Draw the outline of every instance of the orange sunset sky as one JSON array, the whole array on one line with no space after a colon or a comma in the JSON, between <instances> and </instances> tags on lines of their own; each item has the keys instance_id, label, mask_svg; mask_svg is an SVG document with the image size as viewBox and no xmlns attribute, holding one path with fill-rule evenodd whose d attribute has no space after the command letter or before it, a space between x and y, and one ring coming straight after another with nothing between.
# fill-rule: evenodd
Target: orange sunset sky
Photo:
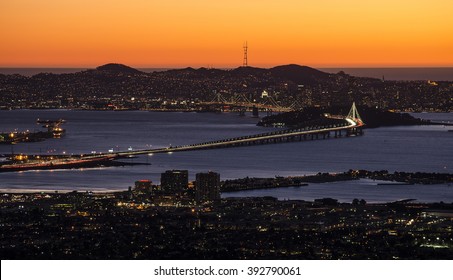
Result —
<instances>
[{"instance_id":1,"label":"orange sunset sky","mask_svg":"<svg viewBox=\"0 0 453 280\"><path fill-rule=\"evenodd\" d=\"M163 1L143 0L0 0L0 67L92 67L111 62L123 63L135 67L184 67L189 66L236 67L242 64L244 40L249 42L249 65L264 67L292 63L320 67L453 66L453 0L310 0L191 0L167 0Z\"/></svg>"}]
</instances>

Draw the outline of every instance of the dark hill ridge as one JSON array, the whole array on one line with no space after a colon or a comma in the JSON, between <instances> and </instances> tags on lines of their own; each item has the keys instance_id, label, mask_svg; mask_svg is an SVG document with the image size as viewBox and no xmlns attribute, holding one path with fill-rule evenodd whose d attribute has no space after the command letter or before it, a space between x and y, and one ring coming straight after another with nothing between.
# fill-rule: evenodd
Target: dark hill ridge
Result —
<instances>
[{"instance_id":1,"label":"dark hill ridge","mask_svg":"<svg viewBox=\"0 0 453 280\"><path fill-rule=\"evenodd\" d=\"M255 76L264 74L269 72L269 70L264 68L260 68L248 66L245 67L243 67L245 66L239 67L229 71L229 72L235 76L254 75L256 75Z\"/></svg>"},{"instance_id":2,"label":"dark hill ridge","mask_svg":"<svg viewBox=\"0 0 453 280\"><path fill-rule=\"evenodd\" d=\"M331 75L327 73L306 66L302 66L294 64L289 65L277 66L273 68L269 69L273 76L289 80L297 84L314 84L314 83L329 79L331 78Z\"/></svg>"},{"instance_id":3,"label":"dark hill ridge","mask_svg":"<svg viewBox=\"0 0 453 280\"><path fill-rule=\"evenodd\" d=\"M114 63L110 63L97 67L96 69L97 71L101 71L118 74L120 73L129 74L139 74L144 73L140 71L131 67L121 64Z\"/></svg>"},{"instance_id":4,"label":"dark hill ridge","mask_svg":"<svg viewBox=\"0 0 453 280\"><path fill-rule=\"evenodd\" d=\"M333 75L306 66L302 66L294 64L278 66L269 69L246 66L248 67L240 67L230 70L200 68L196 69L191 67L180 69L173 69L160 72L164 72L173 74L188 75L194 77L202 77L219 76L221 75L238 77L245 76L261 76L265 75L287 80L291 81L297 84L312 84L330 79ZM115 74L142 74L145 73L123 64L109 63L96 68L96 70Z\"/></svg>"},{"instance_id":5,"label":"dark hill ridge","mask_svg":"<svg viewBox=\"0 0 453 280\"><path fill-rule=\"evenodd\" d=\"M176 69L163 71L167 73L178 74L195 77L209 77L213 78L218 76L233 77L239 78L248 76L263 77L272 77L277 79L286 80L293 82L296 84L301 84L310 85L329 80L333 78L334 74L330 74L305 66L292 64L288 65L279 66L269 69L246 66L248 67L240 67L229 70L214 69L200 68L196 69L190 67L182 69Z\"/></svg>"}]
</instances>

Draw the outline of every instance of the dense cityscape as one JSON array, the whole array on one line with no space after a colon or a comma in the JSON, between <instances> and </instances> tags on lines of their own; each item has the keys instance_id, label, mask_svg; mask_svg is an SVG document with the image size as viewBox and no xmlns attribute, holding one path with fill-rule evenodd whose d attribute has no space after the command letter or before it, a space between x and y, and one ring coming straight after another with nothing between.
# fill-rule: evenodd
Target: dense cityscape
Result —
<instances>
[{"instance_id":1,"label":"dense cityscape","mask_svg":"<svg viewBox=\"0 0 453 280\"><path fill-rule=\"evenodd\" d=\"M334 74L328 74L306 66L292 65L279 66L268 69L247 66L229 70L202 68L197 69L189 68L147 73L119 64L106 64L95 69L69 74L42 73L29 77L18 75L0 75L0 109L47 109L122 110L169 110L192 111L226 109L217 107L213 108L205 103L215 101L219 103L242 99L248 100L252 103L273 105L297 110L312 106L323 107L349 105L354 101L360 106L410 112L430 111L451 112L453 107L453 83L449 81L386 81L384 77L380 79L354 77L341 72Z\"/></svg>"},{"instance_id":2,"label":"dense cityscape","mask_svg":"<svg viewBox=\"0 0 453 280\"><path fill-rule=\"evenodd\" d=\"M4 194L0 197L2 233L0 240L0 254L7 259L228 259L444 259L453 258L453 204L440 203L424 204L405 201L382 204L369 204L363 199L355 199L349 203L342 203L330 198L317 199L313 202L292 200L280 201L272 197L220 199L221 182L219 174L212 172L196 174L196 182L189 182L187 170L169 170L161 174L162 185L155 185L149 180L136 181L135 187L123 192L108 193L72 192L63 194L55 193ZM318 174L317 181L326 180L326 174ZM341 180L346 178L333 176L333 180ZM369 173L383 176L388 173ZM347 173L358 175L359 171ZM453 181L450 175L447 180Z\"/></svg>"},{"instance_id":3,"label":"dense cityscape","mask_svg":"<svg viewBox=\"0 0 453 280\"><path fill-rule=\"evenodd\" d=\"M272 197L254 198L236 198L220 199L220 192L242 190L246 188L276 188L290 185L303 186L305 182L316 183L341 180L352 180L364 177L409 183L428 184L453 181L451 174L439 174L371 172L362 170L351 170L342 174L320 174L313 176L266 179L248 178L237 180L220 181L220 174L214 172L198 173L194 182L189 182L187 170L169 170L161 174L161 185L156 185L149 180L139 180L128 191L107 193L80 192L58 193L3 193L0 199L2 233L0 239L0 255L7 259L221 259L444 259L453 258L453 205L441 202L429 204L415 203L411 200L380 204L369 204L363 199L355 199L349 203L341 203L331 198L320 198L312 202L297 200L280 201Z\"/></svg>"}]
</instances>

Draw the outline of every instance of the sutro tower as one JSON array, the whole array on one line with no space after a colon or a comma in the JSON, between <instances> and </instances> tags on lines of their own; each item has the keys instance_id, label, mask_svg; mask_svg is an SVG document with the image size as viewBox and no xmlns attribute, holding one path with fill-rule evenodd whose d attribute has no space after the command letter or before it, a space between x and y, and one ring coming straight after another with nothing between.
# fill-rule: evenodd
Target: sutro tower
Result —
<instances>
[{"instance_id":1,"label":"sutro tower","mask_svg":"<svg viewBox=\"0 0 453 280\"><path fill-rule=\"evenodd\" d=\"M244 51L243 66L246 67L248 66L247 53L247 49L248 49L247 45L247 41L246 41L243 47Z\"/></svg>"}]
</instances>

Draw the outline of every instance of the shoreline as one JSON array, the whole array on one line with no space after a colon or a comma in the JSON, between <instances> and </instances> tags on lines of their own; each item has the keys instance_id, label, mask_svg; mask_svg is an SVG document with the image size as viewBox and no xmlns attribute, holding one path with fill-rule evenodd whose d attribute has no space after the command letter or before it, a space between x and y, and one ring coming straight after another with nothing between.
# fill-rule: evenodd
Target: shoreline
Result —
<instances>
[{"instance_id":1,"label":"shoreline","mask_svg":"<svg viewBox=\"0 0 453 280\"><path fill-rule=\"evenodd\" d=\"M43 190L39 192L34 191L10 192L5 192L0 189L0 196L4 199L19 197L27 199L40 199L44 198L67 199L76 196L90 198L98 198L116 200L127 197L131 194L128 190L114 190L110 191L106 190L98 191L49 191ZM218 201L228 202L237 201L257 201L273 201L279 203L285 203L296 202L301 203L328 204L333 202L338 205L354 205L354 200L348 201L336 198L337 197L327 195L316 198L302 199L279 199L278 197L270 196L245 196L237 197L233 196L223 197ZM409 198L394 200L365 200L358 196L355 199L365 201L366 205L371 206L409 204L429 206L438 205L453 205L453 201L446 201L442 200L436 201L426 201L415 198ZM156 208L165 207L175 207L170 205L163 205L146 202L147 206ZM191 204L189 205L180 205L177 207L188 208L195 207ZM161 200L158 196L157 198L149 198L151 202L154 199Z\"/></svg>"},{"instance_id":2,"label":"shoreline","mask_svg":"<svg viewBox=\"0 0 453 280\"><path fill-rule=\"evenodd\" d=\"M377 182L375 186L396 186L394 187L421 185L425 186L438 185L448 185L453 187L453 174L443 173L402 172L398 172L390 173L386 171L351 170L343 173L320 173L309 175L298 175L282 177L280 176L263 178L249 177L243 178L229 179L221 181L221 193L232 193L244 191L271 189L277 189L293 187L298 187L302 188L314 184L319 184L349 181L354 181L364 179L383 182ZM89 189L85 188L73 189L40 189L18 188L6 188L0 187L0 194L28 194L53 193L57 194L78 193L93 193L100 194L109 193L107 194L128 192L128 187L121 189L109 189L105 188L99 189Z\"/></svg>"}]
</instances>

